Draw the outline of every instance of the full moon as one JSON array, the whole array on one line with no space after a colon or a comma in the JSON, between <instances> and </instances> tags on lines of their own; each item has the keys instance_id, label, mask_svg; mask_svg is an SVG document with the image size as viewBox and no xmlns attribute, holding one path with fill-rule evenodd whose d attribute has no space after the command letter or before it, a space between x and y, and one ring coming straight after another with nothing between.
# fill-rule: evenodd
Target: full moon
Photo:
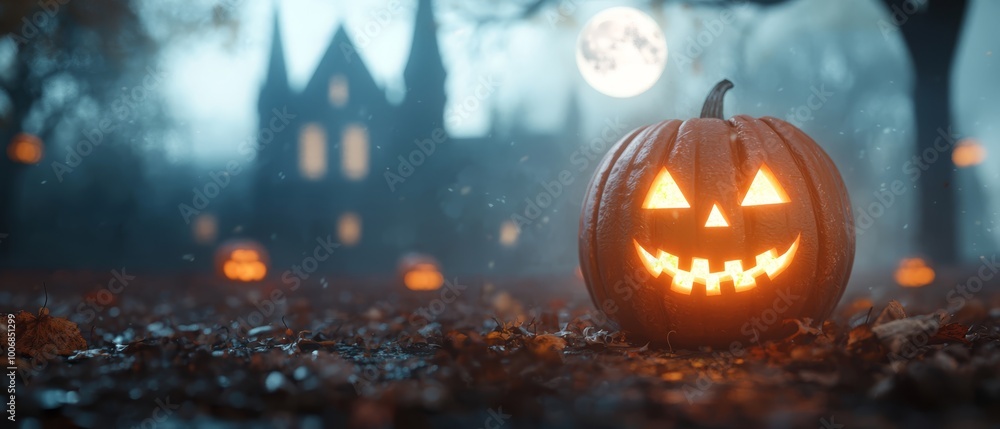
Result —
<instances>
[{"instance_id":1,"label":"full moon","mask_svg":"<svg viewBox=\"0 0 1000 429\"><path fill-rule=\"evenodd\" d=\"M667 46L663 33L658 25L651 17L636 9L628 7L614 7L600 11L588 21L578 37L576 52L577 65L586 82L596 90L606 95L621 98L633 97L644 92L654 85L663 72L667 57Z\"/></svg>"}]
</instances>

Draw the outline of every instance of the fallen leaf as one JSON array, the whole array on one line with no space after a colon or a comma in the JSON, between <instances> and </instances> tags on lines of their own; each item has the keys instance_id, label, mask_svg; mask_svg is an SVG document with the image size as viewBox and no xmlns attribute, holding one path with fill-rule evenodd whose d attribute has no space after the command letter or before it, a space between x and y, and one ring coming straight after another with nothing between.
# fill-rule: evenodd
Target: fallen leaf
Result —
<instances>
[{"instance_id":1,"label":"fallen leaf","mask_svg":"<svg viewBox=\"0 0 1000 429\"><path fill-rule=\"evenodd\" d=\"M529 349L534 355L548 362L561 362L561 357L562 351L566 348L567 344L566 340L557 336L550 334L542 334L530 339L528 343Z\"/></svg>"},{"instance_id":2,"label":"fallen leaf","mask_svg":"<svg viewBox=\"0 0 1000 429\"><path fill-rule=\"evenodd\" d=\"M68 319L50 316L48 309L43 307L39 311L37 316L25 311L18 312L15 321L16 325L15 330L17 349L18 353L35 358L49 354L68 356L79 350L85 350L88 346L81 334L77 324L70 321Z\"/></svg>"},{"instance_id":3,"label":"fallen leaf","mask_svg":"<svg viewBox=\"0 0 1000 429\"><path fill-rule=\"evenodd\" d=\"M298 341L297 345L302 352L309 352L321 349L331 349L335 348L339 344L335 341L316 341L305 339Z\"/></svg>"},{"instance_id":4,"label":"fallen leaf","mask_svg":"<svg viewBox=\"0 0 1000 429\"><path fill-rule=\"evenodd\" d=\"M973 344L965 338L966 334L969 330L969 327L960 323L950 323L943 326L931 337L930 341L932 344L936 344L952 342L959 342L968 345Z\"/></svg>"},{"instance_id":5,"label":"fallen leaf","mask_svg":"<svg viewBox=\"0 0 1000 429\"><path fill-rule=\"evenodd\" d=\"M874 335L870 326L870 325L865 324L856 327L849 332L848 337L847 346L848 350L853 351L862 348L868 340L874 338Z\"/></svg>"},{"instance_id":6,"label":"fallen leaf","mask_svg":"<svg viewBox=\"0 0 1000 429\"><path fill-rule=\"evenodd\" d=\"M509 334L505 334L501 332L493 331L487 334L485 340L488 345L493 346L504 345L509 337Z\"/></svg>"},{"instance_id":7,"label":"fallen leaf","mask_svg":"<svg viewBox=\"0 0 1000 429\"><path fill-rule=\"evenodd\" d=\"M888 304L879 315L872 324L873 328L889 322L907 318L905 310L898 301L892 300Z\"/></svg>"},{"instance_id":8,"label":"fallen leaf","mask_svg":"<svg viewBox=\"0 0 1000 429\"><path fill-rule=\"evenodd\" d=\"M785 324L789 324L793 323L797 325L797 331L785 340L787 341L796 338L802 335L822 336L823 334L821 330L810 326L813 321L811 318L806 318L802 319L787 319L782 322Z\"/></svg>"},{"instance_id":9,"label":"fallen leaf","mask_svg":"<svg viewBox=\"0 0 1000 429\"><path fill-rule=\"evenodd\" d=\"M911 353L921 346L926 345L930 338L938 331L941 321L940 314L931 314L890 321L872 328L873 333L887 349L890 353L898 355L904 348L908 348Z\"/></svg>"}]
</instances>

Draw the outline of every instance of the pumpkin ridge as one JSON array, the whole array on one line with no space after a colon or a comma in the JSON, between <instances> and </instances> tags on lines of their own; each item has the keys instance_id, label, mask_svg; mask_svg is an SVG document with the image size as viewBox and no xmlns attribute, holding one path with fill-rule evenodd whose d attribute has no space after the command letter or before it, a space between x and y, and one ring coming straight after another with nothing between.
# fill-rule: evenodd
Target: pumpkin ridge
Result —
<instances>
[{"instance_id":1,"label":"pumpkin ridge","mask_svg":"<svg viewBox=\"0 0 1000 429\"><path fill-rule=\"evenodd\" d=\"M816 142L799 130L797 134L803 134L798 138L808 138L816 148L808 147L808 151L815 152L814 156L822 163L824 167L831 169L833 177L837 179L834 184L840 197L840 206L844 207L845 213L842 214L847 225L847 239L853 244L848 248L852 249L845 256L848 260L844 266L842 271L834 271L832 266L829 270L831 277L844 278L848 278L853 267L854 252L853 217L850 210L850 201L839 171L834 163ZM814 306L819 308L829 307L823 314L825 318L835 308L846 288L846 282L838 281L828 283L840 289L834 295L835 299L831 304L824 299L822 299ZM772 121L781 121L775 118L765 117L760 120L783 139L785 138L772 123ZM822 248L824 256L830 257L829 253L837 253L828 251L831 249ZM821 299L831 294L820 294ZM822 233L823 229L819 228L817 232ZM813 190L812 186L809 190ZM818 148L821 150L814 150ZM817 217L819 213L817 210Z\"/></svg>"},{"instance_id":2,"label":"pumpkin ridge","mask_svg":"<svg viewBox=\"0 0 1000 429\"><path fill-rule=\"evenodd\" d=\"M679 139L685 126L689 124L692 120L680 121L673 133L669 136L668 140L665 144L670 145L665 148L662 159L658 160L659 165L667 165L667 163L673 156ZM676 314L672 315L670 309L667 304L668 293L661 293L660 299L655 300L662 310L662 313L671 317L676 317ZM696 192L696 183L693 183L689 189L689 194ZM666 121L667 125L676 121ZM697 155L697 146L695 149L695 158ZM634 159L630 162L634 163Z\"/></svg>"},{"instance_id":3,"label":"pumpkin ridge","mask_svg":"<svg viewBox=\"0 0 1000 429\"><path fill-rule=\"evenodd\" d=\"M754 119L776 135L781 143L794 161L796 166L807 182L807 190L809 194L811 207L820 207L822 202L816 186L816 180L811 169L803 165L804 161L800 153L793 149L783 134L766 121L758 119ZM821 227L825 222L819 210L813 209L812 211L817 233L817 267L813 270L817 273L822 271L819 265L828 263L829 253L829 247L826 243L829 238L825 229ZM822 290L815 294L814 289L809 289L809 296L804 302L802 307L825 307L823 296L828 295L828 291ZM813 284L815 289L821 285ZM839 302L840 293L837 296ZM823 314L824 318L828 314Z\"/></svg>"},{"instance_id":4,"label":"pumpkin ridge","mask_svg":"<svg viewBox=\"0 0 1000 429\"><path fill-rule=\"evenodd\" d=\"M663 121L646 127L641 135L636 135L630 143L637 141L639 145L627 160L623 160L622 156L631 146L625 148L615 161L609 167L609 174L621 162L628 161L620 167L627 178L631 176L635 169L635 160L642 152L642 145L670 144L665 151L669 154L676 142L684 122L671 120L672 121ZM631 331L631 327L647 325L647 323L638 322L634 316L634 311L623 312L619 307L620 314L619 319L621 321L627 318L632 318L627 322L620 322L621 325L629 324ZM676 123L677 125L668 136L665 143L658 140L662 133ZM607 290L613 288L613 284L604 283L605 296L611 296L613 290ZM605 272L599 259L596 267L602 278ZM632 301L638 300L638 298L641 289L633 291ZM599 228L594 228L595 243L597 240L597 235ZM601 211L598 209L597 216L598 224L601 217ZM602 184L607 187L607 179ZM621 183L631 183L628 179ZM665 311L662 303L658 305ZM643 287L650 287L644 282ZM599 254L600 244L597 244Z\"/></svg>"},{"instance_id":5,"label":"pumpkin ridge","mask_svg":"<svg viewBox=\"0 0 1000 429\"><path fill-rule=\"evenodd\" d=\"M599 164L597 169L597 173L591 181L598 185L593 190L594 206L592 210L591 217L596 224L587 231L589 238L588 254L589 262L587 270L596 273L596 279L588 272L586 276L592 278L592 283L599 284L601 290L600 297L597 296L597 287L591 287L588 283L588 288L594 291L593 300L598 309L603 311L603 298L608 296L606 292L601 270L599 253L600 247L597 238L597 231L596 222L599 218L600 209L602 205L607 179L620 157L634 141L650 127L646 126L635 129L621 140L608 162ZM587 188L593 188L592 184ZM583 218L580 220L582 226Z\"/></svg>"},{"instance_id":6,"label":"pumpkin ridge","mask_svg":"<svg viewBox=\"0 0 1000 429\"><path fill-rule=\"evenodd\" d=\"M739 128L737 125L737 119L745 115L737 115L725 121L730 133L730 152L732 156L731 160L735 166L737 161L741 161L747 158L748 154L745 146L742 142L739 135ZM752 234L754 231L755 224L748 222L747 210L740 210L738 211L745 234ZM743 184L747 182L747 178L743 169L737 169L736 173L737 183ZM741 191L737 188L737 199Z\"/></svg>"}]
</instances>

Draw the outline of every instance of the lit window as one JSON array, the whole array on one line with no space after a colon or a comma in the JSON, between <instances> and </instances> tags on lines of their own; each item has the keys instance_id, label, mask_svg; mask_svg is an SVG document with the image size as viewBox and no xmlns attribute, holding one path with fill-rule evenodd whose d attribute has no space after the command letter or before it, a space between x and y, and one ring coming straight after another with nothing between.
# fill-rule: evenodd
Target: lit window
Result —
<instances>
[{"instance_id":1,"label":"lit window","mask_svg":"<svg viewBox=\"0 0 1000 429\"><path fill-rule=\"evenodd\" d=\"M337 229L338 239L340 243L348 247L354 246L360 241L362 233L362 226L361 219L356 213L348 212L341 215L338 221Z\"/></svg>"},{"instance_id":2,"label":"lit window","mask_svg":"<svg viewBox=\"0 0 1000 429\"><path fill-rule=\"evenodd\" d=\"M515 245L518 239L519 233L519 227L513 222L508 220L503 222L501 225L499 235L499 241L502 246L509 247Z\"/></svg>"},{"instance_id":3,"label":"lit window","mask_svg":"<svg viewBox=\"0 0 1000 429\"><path fill-rule=\"evenodd\" d=\"M317 180L321 178L326 174L327 166L327 143L325 131L322 126L314 123L310 123L303 127L300 133L299 140L299 170L303 177L310 180Z\"/></svg>"},{"instance_id":4,"label":"lit window","mask_svg":"<svg viewBox=\"0 0 1000 429\"><path fill-rule=\"evenodd\" d=\"M195 241L200 244L208 244L213 242L216 240L218 227L216 216L206 213L197 216L194 221L193 230Z\"/></svg>"},{"instance_id":5,"label":"lit window","mask_svg":"<svg viewBox=\"0 0 1000 429\"><path fill-rule=\"evenodd\" d=\"M350 180L361 180L367 176L369 168L369 138L367 130L359 124L352 124L345 127L342 135L341 148L341 166L344 177Z\"/></svg>"},{"instance_id":6,"label":"lit window","mask_svg":"<svg viewBox=\"0 0 1000 429\"><path fill-rule=\"evenodd\" d=\"M349 99L349 89L348 82L345 76L339 74L332 77L329 82L328 93L329 100L332 105L336 107L342 107L346 105Z\"/></svg>"}]
</instances>

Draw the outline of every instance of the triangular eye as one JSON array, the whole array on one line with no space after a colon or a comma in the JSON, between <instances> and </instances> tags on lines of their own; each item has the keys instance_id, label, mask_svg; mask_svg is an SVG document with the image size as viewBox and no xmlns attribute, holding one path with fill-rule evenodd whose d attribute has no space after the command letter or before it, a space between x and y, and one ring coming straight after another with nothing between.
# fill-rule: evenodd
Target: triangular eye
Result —
<instances>
[{"instance_id":1,"label":"triangular eye","mask_svg":"<svg viewBox=\"0 0 1000 429\"><path fill-rule=\"evenodd\" d=\"M790 198L780 185L772 172L767 166L762 164L748 190L740 206L754 206L761 205L778 204L790 202Z\"/></svg>"},{"instance_id":2,"label":"triangular eye","mask_svg":"<svg viewBox=\"0 0 1000 429\"><path fill-rule=\"evenodd\" d=\"M668 172L666 168L662 168L656 177L645 199L642 208L649 209L663 209L690 208L689 204L681 192L677 184Z\"/></svg>"}]
</instances>

